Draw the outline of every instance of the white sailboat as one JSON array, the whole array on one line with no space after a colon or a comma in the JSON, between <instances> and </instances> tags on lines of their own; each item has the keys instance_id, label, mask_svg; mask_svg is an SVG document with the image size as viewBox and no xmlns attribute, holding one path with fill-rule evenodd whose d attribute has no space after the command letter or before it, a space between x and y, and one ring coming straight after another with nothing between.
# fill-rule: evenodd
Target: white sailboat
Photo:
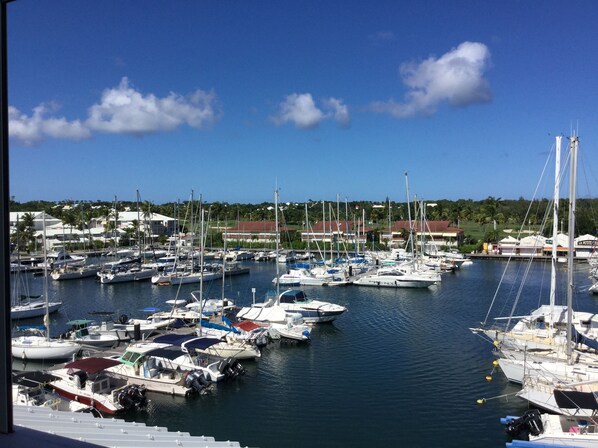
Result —
<instances>
[{"instance_id":1,"label":"white sailboat","mask_svg":"<svg viewBox=\"0 0 598 448\"><path fill-rule=\"evenodd\" d=\"M34 360L48 360L65 359L73 357L80 349L80 345L71 341L50 338L50 325L48 299L48 272L44 270L44 296L46 305L44 319L45 328L41 329L35 329L37 334L27 334L12 338L12 356L18 358ZM46 255L45 220L45 212L43 215L43 227L44 225L43 240L44 256Z\"/></svg>"},{"instance_id":2,"label":"white sailboat","mask_svg":"<svg viewBox=\"0 0 598 448\"><path fill-rule=\"evenodd\" d=\"M557 255L557 237L559 217L558 208L561 171L560 164L561 136L557 136L556 141L555 173L553 211L553 226L551 275L549 304L541 306L527 315L513 317L495 318L497 322L506 322L506 324L470 329L474 332L484 335L495 345L499 345L502 351L511 350L525 351L529 354L538 350L544 350L559 351L562 358L566 349L570 349L571 332L568 332L568 325L575 329L575 333L589 340L598 340L598 326L593 320L592 314L572 310L571 304L563 305L556 305L556 267L558 262ZM571 143L570 192L569 196L570 210L569 236L569 247L573 249L574 223L575 191L578 137L572 137ZM511 327L511 320L520 319ZM572 269L568 268L568 273L572 274ZM573 252L569 250L571 258Z\"/></svg>"},{"instance_id":3,"label":"white sailboat","mask_svg":"<svg viewBox=\"0 0 598 448\"><path fill-rule=\"evenodd\" d=\"M58 311L62 304L60 301L48 302L43 295L30 295L27 273L21 269L17 269L11 283L11 319L16 320L44 316L46 312L51 313ZM20 257L20 253L17 249L17 266L21 266ZM19 220L17 216L17 242L18 238Z\"/></svg>"}]
</instances>

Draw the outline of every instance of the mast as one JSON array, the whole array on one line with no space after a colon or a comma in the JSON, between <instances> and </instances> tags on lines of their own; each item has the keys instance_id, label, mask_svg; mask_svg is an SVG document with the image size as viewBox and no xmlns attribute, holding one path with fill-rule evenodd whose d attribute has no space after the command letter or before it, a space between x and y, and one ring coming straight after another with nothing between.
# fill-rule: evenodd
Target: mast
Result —
<instances>
[{"instance_id":1,"label":"mast","mask_svg":"<svg viewBox=\"0 0 598 448\"><path fill-rule=\"evenodd\" d=\"M50 322L49 315L48 292L48 262L47 253L46 230L46 226L45 211L42 211L43 225L43 245L44 267L44 291L45 307L44 324L46 328L46 340L49 341L50 339Z\"/></svg>"},{"instance_id":2,"label":"mast","mask_svg":"<svg viewBox=\"0 0 598 448\"><path fill-rule=\"evenodd\" d=\"M567 281L568 285L567 298L567 353L568 363L572 365L572 346L571 342L572 330L572 312L573 290L573 266L574 244L575 219L576 209L576 186L577 164L577 156L579 140L578 136L572 136L570 146L570 181L569 204L569 220L568 229L569 233L568 252L568 264Z\"/></svg>"},{"instance_id":3,"label":"mast","mask_svg":"<svg viewBox=\"0 0 598 448\"><path fill-rule=\"evenodd\" d=\"M199 330L199 336L203 335L202 334L202 325L201 325L203 313L203 306L204 302L203 295L203 262L204 258L203 249L203 238L204 216L204 211L205 210L201 209L201 226L200 233L201 231L200 245L200 307ZM193 264L193 257L192 262Z\"/></svg>"},{"instance_id":4,"label":"mast","mask_svg":"<svg viewBox=\"0 0 598 448\"><path fill-rule=\"evenodd\" d=\"M310 254L310 229L308 215L308 210L307 201L305 204L305 215L306 231L307 249L307 253ZM307 260L310 261L312 260Z\"/></svg>"},{"instance_id":5,"label":"mast","mask_svg":"<svg viewBox=\"0 0 598 448\"><path fill-rule=\"evenodd\" d=\"M367 235L365 229L365 208L366 207L362 208L362 234L364 238L364 243L363 247L364 253L365 255L367 239ZM372 250L374 249L372 246Z\"/></svg>"},{"instance_id":6,"label":"mast","mask_svg":"<svg viewBox=\"0 0 598 448\"><path fill-rule=\"evenodd\" d=\"M323 200L322 203L322 242L324 245L324 266L326 266L326 204ZM332 247L332 242L330 244Z\"/></svg>"},{"instance_id":7,"label":"mast","mask_svg":"<svg viewBox=\"0 0 598 448\"><path fill-rule=\"evenodd\" d=\"M275 198L275 236L276 270L276 300L278 303L280 291L279 272L279 263L278 259L279 255L279 235L278 212L278 188L276 186L274 200Z\"/></svg>"},{"instance_id":8,"label":"mast","mask_svg":"<svg viewBox=\"0 0 598 448\"><path fill-rule=\"evenodd\" d=\"M413 231L413 227L411 219L411 215L409 195L408 173L406 171L405 174L406 189L407 205L408 212L409 230L409 238L411 249L412 258L412 262L414 262L415 261L414 252Z\"/></svg>"},{"instance_id":9,"label":"mast","mask_svg":"<svg viewBox=\"0 0 598 448\"><path fill-rule=\"evenodd\" d=\"M141 224L140 217L140 197L139 190L136 190L137 210L137 233L136 231L137 237L137 245L140 257L142 255L141 243L140 236L140 228ZM144 257L143 259L143 263L145 261Z\"/></svg>"},{"instance_id":10,"label":"mast","mask_svg":"<svg viewBox=\"0 0 598 448\"><path fill-rule=\"evenodd\" d=\"M552 244L551 276L550 293L550 315L553 316L556 299L556 274L557 252L557 238L558 230L559 208L560 175L560 166L561 150L562 136L556 136L555 157L555 176L553 202L553 221ZM550 327L554 324L551 317L549 323Z\"/></svg>"}]
</instances>

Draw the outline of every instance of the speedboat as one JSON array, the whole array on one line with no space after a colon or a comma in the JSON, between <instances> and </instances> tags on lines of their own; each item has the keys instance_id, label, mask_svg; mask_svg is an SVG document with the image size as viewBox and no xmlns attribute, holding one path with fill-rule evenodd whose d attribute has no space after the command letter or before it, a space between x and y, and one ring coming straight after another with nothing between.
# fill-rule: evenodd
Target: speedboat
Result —
<instances>
[{"instance_id":1,"label":"speedboat","mask_svg":"<svg viewBox=\"0 0 598 448\"><path fill-rule=\"evenodd\" d=\"M93 407L106 414L114 414L133 409L143 408L147 402L145 395L145 388L142 384L134 385L128 384L128 381L109 373L110 369L120 362L109 358L91 357L77 360L67 364L61 369L52 370L51 374L59 378L52 382L51 387L55 392L64 397Z\"/></svg>"},{"instance_id":2,"label":"speedboat","mask_svg":"<svg viewBox=\"0 0 598 448\"><path fill-rule=\"evenodd\" d=\"M170 359L170 355L164 353L172 350L171 344L152 343L130 344L123 354L109 359L118 361L114 365L106 370L132 384L145 387L149 391L182 396L190 396L196 394L204 393L211 382L211 380L204 370L199 367L193 370L181 370L163 362L165 358Z\"/></svg>"},{"instance_id":3,"label":"speedboat","mask_svg":"<svg viewBox=\"0 0 598 448\"><path fill-rule=\"evenodd\" d=\"M74 400L66 399L50 389L50 384L54 381L59 380L58 377L42 371L26 371L12 374L12 402L13 406L17 406L38 407L54 411L77 412L87 412L96 414L95 409L92 407Z\"/></svg>"},{"instance_id":4,"label":"speedboat","mask_svg":"<svg viewBox=\"0 0 598 448\"><path fill-rule=\"evenodd\" d=\"M305 293L300 290L289 289L280 293L277 302L287 313L299 313L306 323L318 323L331 322L348 310L345 306L318 300L308 299Z\"/></svg>"},{"instance_id":5,"label":"speedboat","mask_svg":"<svg viewBox=\"0 0 598 448\"><path fill-rule=\"evenodd\" d=\"M66 322L70 325L70 329L64 336L64 338L78 343L82 345L103 348L110 348L116 346L120 341L119 336L115 333L102 333L90 327L93 321L83 319Z\"/></svg>"},{"instance_id":6,"label":"speedboat","mask_svg":"<svg viewBox=\"0 0 598 448\"><path fill-rule=\"evenodd\" d=\"M399 265L397 266L385 267L378 269L374 274L366 274L353 281L353 284L361 286L391 287L398 288L427 288L441 281L440 274L434 271L421 271L410 267L410 265Z\"/></svg>"}]
</instances>

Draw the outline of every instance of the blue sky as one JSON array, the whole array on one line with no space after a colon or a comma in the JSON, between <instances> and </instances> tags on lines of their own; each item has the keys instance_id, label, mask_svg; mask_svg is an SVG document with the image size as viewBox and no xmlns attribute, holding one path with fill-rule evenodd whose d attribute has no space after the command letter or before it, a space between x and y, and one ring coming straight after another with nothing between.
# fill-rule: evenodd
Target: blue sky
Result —
<instances>
[{"instance_id":1,"label":"blue sky","mask_svg":"<svg viewBox=\"0 0 598 448\"><path fill-rule=\"evenodd\" d=\"M598 2L589 1L270 1L184 0L164 1L18 0L8 6L11 195L19 202L37 199L134 200L138 189L143 200L161 203L188 198L192 190L208 201L257 203L271 200L277 183L282 201L329 200L405 200L404 171L409 173L410 192L426 199L530 198L556 134L580 134L580 164L589 163L579 194L595 196L596 176L591 166L598 142Z\"/></svg>"}]
</instances>

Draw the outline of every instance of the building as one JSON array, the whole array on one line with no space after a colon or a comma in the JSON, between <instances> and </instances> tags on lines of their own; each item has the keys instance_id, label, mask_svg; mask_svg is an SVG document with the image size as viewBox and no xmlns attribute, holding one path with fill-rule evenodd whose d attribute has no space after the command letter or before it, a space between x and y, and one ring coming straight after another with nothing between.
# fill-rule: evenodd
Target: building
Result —
<instances>
[{"instance_id":1,"label":"building","mask_svg":"<svg viewBox=\"0 0 598 448\"><path fill-rule=\"evenodd\" d=\"M351 245L362 245L367 242L367 238L374 230L370 227L364 226L362 222L358 221L323 221L317 222L312 226L310 226L310 231L301 231L301 240L305 242L312 242L335 243Z\"/></svg>"},{"instance_id":2,"label":"building","mask_svg":"<svg viewBox=\"0 0 598 448\"><path fill-rule=\"evenodd\" d=\"M464 230L462 229L450 226L450 221L424 221L424 224L420 221L395 221L389 229L387 228L381 231L380 236L380 243L387 243L389 248L405 247L411 232L417 245L418 241L424 241L425 247L425 252L433 252L444 247L455 248L459 246L463 243L464 235Z\"/></svg>"},{"instance_id":3,"label":"building","mask_svg":"<svg viewBox=\"0 0 598 448\"><path fill-rule=\"evenodd\" d=\"M277 234L279 235L279 243L282 241L280 235L285 235L289 232L294 232L296 231L280 225L277 233L275 220L273 221L240 221L237 225L223 230L223 240L231 244L243 244L241 243L257 244L262 243L271 244L276 242Z\"/></svg>"}]
</instances>

